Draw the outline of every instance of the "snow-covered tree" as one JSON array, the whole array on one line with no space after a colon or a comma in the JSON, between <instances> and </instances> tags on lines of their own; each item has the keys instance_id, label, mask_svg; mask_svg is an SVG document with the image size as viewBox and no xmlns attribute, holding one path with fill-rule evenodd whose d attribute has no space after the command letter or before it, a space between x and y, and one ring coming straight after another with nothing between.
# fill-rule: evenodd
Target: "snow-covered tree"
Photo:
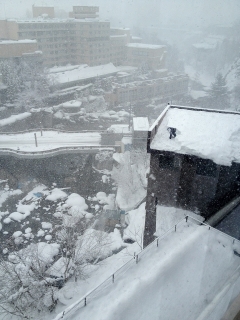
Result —
<instances>
[{"instance_id":1,"label":"snow-covered tree","mask_svg":"<svg viewBox=\"0 0 240 320\"><path fill-rule=\"evenodd\" d=\"M211 85L211 87L209 91L209 106L207 107L213 108L224 109L228 109L230 106L229 92L227 87L226 82L224 78L221 73L218 73L215 80Z\"/></svg>"},{"instance_id":2,"label":"snow-covered tree","mask_svg":"<svg viewBox=\"0 0 240 320\"><path fill-rule=\"evenodd\" d=\"M0 64L0 72L3 77L3 83L7 85L7 95L10 101L12 102L16 100L19 106L26 109L34 107L41 107L45 106L44 99L49 95L50 91L50 83L46 73L43 69L41 65L36 63L37 62L29 63L22 61L21 63L17 63L12 61L2 61Z\"/></svg>"},{"instance_id":3,"label":"snow-covered tree","mask_svg":"<svg viewBox=\"0 0 240 320\"><path fill-rule=\"evenodd\" d=\"M16 96L23 88L23 80L20 73L21 69L12 61L2 61L0 64L0 73L2 74L2 78L3 82L7 87L7 96L9 100L9 101L13 102L15 100Z\"/></svg>"},{"instance_id":4,"label":"snow-covered tree","mask_svg":"<svg viewBox=\"0 0 240 320\"><path fill-rule=\"evenodd\" d=\"M44 243L32 244L25 249L23 249L10 255L8 260L0 259L0 315L15 315L22 319L37 319L39 311L42 313L54 310L57 303L59 290L70 277L74 277L75 281L87 278L89 271L89 266L97 263L112 254L111 246L111 239L107 233L89 228L85 228L81 225L78 212L76 216L68 216L57 235L59 243L51 244Z\"/></svg>"},{"instance_id":5,"label":"snow-covered tree","mask_svg":"<svg viewBox=\"0 0 240 320\"><path fill-rule=\"evenodd\" d=\"M21 318L34 318L33 314L42 311L51 309L56 305L57 279L50 278L45 272L47 267L52 261L54 256L58 255L58 245L52 245L44 243L39 243L37 244L33 244L24 249L21 250L10 255L8 261L4 261L3 257L0 261L0 315L13 314Z\"/></svg>"}]
</instances>

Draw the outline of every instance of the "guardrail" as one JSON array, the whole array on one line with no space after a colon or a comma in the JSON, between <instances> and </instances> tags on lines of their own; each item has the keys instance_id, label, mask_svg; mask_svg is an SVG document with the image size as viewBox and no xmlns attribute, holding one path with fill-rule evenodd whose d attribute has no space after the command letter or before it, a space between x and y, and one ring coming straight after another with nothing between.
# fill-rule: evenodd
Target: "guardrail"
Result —
<instances>
[{"instance_id":1,"label":"guardrail","mask_svg":"<svg viewBox=\"0 0 240 320\"><path fill-rule=\"evenodd\" d=\"M12 154L19 157L24 156L32 156L32 157L36 156L37 157L47 155L51 156L52 155L58 153L64 153L68 152L70 153L76 151L74 152L87 151L98 151L111 150L115 149L115 150L119 151L120 147L121 146L115 145L103 146L99 145L101 146L88 146L68 147L61 147L53 149L46 150L33 152L34 151L27 151L15 150L8 148L0 148L0 155L3 154Z\"/></svg>"},{"instance_id":2,"label":"guardrail","mask_svg":"<svg viewBox=\"0 0 240 320\"><path fill-rule=\"evenodd\" d=\"M40 131L55 131L59 133L61 132L64 133L84 133L95 132L99 133L106 132L106 130L86 130L70 131L58 129L52 128L34 128L36 129L31 129L23 131L11 132L0 132L0 135L13 135L27 133L35 132Z\"/></svg>"},{"instance_id":3,"label":"guardrail","mask_svg":"<svg viewBox=\"0 0 240 320\"><path fill-rule=\"evenodd\" d=\"M140 257L144 253L151 248L154 244L159 245L159 241L167 235L172 231L176 230L176 226L186 221L185 217L184 219L180 220L175 226L171 228L162 236L157 238L151 243L146 247L133 256L131 259L124 264L111 275L100 284L92 290L90 291L83 297L77 301L55 317L54 320L58 320L64 318L64 317L75 309L81 307L87 306L88 303L97 295L99 291L104 289L114 283L119 275L126 272L133 262L137 264L139 263Z\"/></svg>"},{"instance_id":4,"label":"guardrail","mask_svg":"<svg viewBox=\"0 0 240 320\"><path fill-rule=\"evenodd\" d=\"M173 232L177 232L177 229L180 224L186 223L190 220L197 224L208 228L208 230L212 230L230 239L231 239L232 243L238 242L240 245L240 241L220 231L201 221L195 218L190 216L186 216L186 217L177 222L176 224L167 231L160 237L158 237L152 242L147 246L136 254L128 261L124 264L111 275L100 284L96 287L90 291L80 299L60 313L53 320L59 320L70 314L74 310L82 307L86 307L88 303L96 297L97 297L101 290L103 290L111 285L115 283L120 274L124 274L130 267L134 263L138 264L140 262L140 258L143 257L146 252L154 245L159 246L161 240L165 238L169 233Z\"/></svg>"}]
</instances>

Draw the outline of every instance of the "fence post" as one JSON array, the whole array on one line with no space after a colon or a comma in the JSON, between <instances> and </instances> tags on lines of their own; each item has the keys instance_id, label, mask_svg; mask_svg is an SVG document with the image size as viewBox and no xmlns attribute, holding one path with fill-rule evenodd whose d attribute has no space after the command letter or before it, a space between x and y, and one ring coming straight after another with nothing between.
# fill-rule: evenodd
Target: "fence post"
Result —
<instances>
[{"instance_id":1,"label":"fence post","mask_svg":"<svg viewBox=\"0 0 240 320\"><path fill-rule=\"evenodd\" d=\"M35 140L35 146L38 147L37 141L37 137L35 132L34 134Z\"/></svg>"},{"instance_id":2,"label":"fence post","mask_svg":"<svg viewBox=\"0 0 240 320\"><path fill-rule=\"evenodd\" d=\"M88 305L87 304L87 298L85 296L84 301L84 306Z\"/></svg>"},{"instance_id":3,"label":"fence post","mask_svg":"<svg viewBox=\"0 0 240 320\"><path fill-rule=\"evenodd\" d=\"M136 255L136 265L138 262L138 255Z\"/></svg>"},{"instance_id":4,"label":"fence post","mask_svg":"<svg viewBox=\"0 0 240 320\"><path fill-rule=\"evenodd\" d=\"M159 245L159 239L157 237L157 248Z\"/></svg>"},{"instance_id":5,"label":"fence post","mask_svg":"<svg viewBox=\"0 0 240 320\"><path fill-rule=\"evenodd\" d=\"M112 276L112 281L114 284L114 273Z\"/></svg>"}]
</instances>

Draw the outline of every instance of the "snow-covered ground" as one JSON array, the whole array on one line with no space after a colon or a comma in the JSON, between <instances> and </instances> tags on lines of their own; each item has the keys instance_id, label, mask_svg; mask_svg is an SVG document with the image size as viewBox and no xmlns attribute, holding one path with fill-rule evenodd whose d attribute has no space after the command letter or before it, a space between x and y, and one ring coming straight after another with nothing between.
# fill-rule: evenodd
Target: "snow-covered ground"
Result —
<instances>
[{"instance_id":1,"label":"snow-covered ground","mask_svg":"<svg viewBox=\"0 0 240 320\"><path fill-rule=\"evenodd\" d=\"M40 132L36 132L37 138L38 147L35 146L35 139L34 132L29 133L15 134L8 135L4 134L0 135L0 142L1 148L9 148L15 150L34 152L40 151L49 150L61 147L68 147L91 146L100 146L100 142L101 138L100 133L96 132L76 133L65 133L53 131L43 131L42 137Z\"/></svg>"},{"instance_id":2,"label":"snow-covered ground","mask_svg":"<svg viewBox=\"0 0 240 320\"><path fill-rule=\"evenodd\" d=\"M3 119L0 120L0 127L3 126L9 125L15 123L15 122L23 120L31 116L31 113L29 112L25 112L17 115L11 115L10 117Z\"/></svg>"},{"instance_id":3,"label":"snow-covered ground","mask_svg":"<svg viewBox=\"0 0 240 320\"><path fill-rule=\"evenodd\" d=\"M224 314L229 304L239 292L240 276L239 265L240 259L234 252L240 252L239 243L233 244L231 239L213 229L198 225L189 219L178 225L175 233L174 229L159 241L158 248L156 242L140 254L138 265L134 259L120 271L115 273L114 285L111 279L96 291L87 297L87 306L83 307L84 302L77 305L69 312L64 315L64 319L121 320L158 319L167 320L182 319L186 320L199 319L220 319ZM103 280L106 275L110 276L114 271L113 265L122 258L123 252L107 259L103 267L104 273L95 270L95 276L100 275ZM136 250L136 244L128 246L124 251L132 253L131 246ZM74 288L65 291L65 296ZM61 314L54 319L60 319Z\"/></svg>"},{"instance_id":4,"label":"snow-covered ground","mask_svg":"<svg viewBox=\"0 0 240 320\"><path fill-rule=\"evenodd\" d=\"M57 293L58 301L56 309L51 313L45 313L38 319L60 319L64 310L76 302L76 307L71 311L66 313L63 319L95 319L110 320L169 319L196 319L217 320L221 318L230 303L239 292L239 272L235 272L239 265L240 259L234 252L240 253L240 247L237 241L233 244L232 240L221 233L207 227L196 224L190 218L177 225L176 233L173 226L187 215L193 215L190 212L173 208L158 206L157 211L157 235L161 237L158 248L156 242L146 250L139 254L139 263L132 256L141 250L145 216L145 203L137 209L130 211L126 216L127 227L124 231L123 239L131 239L136 242L132 244L124 243L117 228L107 236L108 244L101 253L103 258L107 257L98 265L87 266L88 279L79 279L76 283L72 277ZM11 225L18 222L16 214L29 216L32 212L32 206L37 207L40 194L53 203L60 199L62 205L57 207L54 213L50 208L46 208L46 214L51 213L58 216L62 215L60 208L68 211L69 216L80 215L87 219L92 218L87 214L88 207L84 199L79 195L73 193L69 195L63 190L54 187L50 190L42 185L38 185L19 202L16 213L7 213L3 218L11 219ZM37 236L39 243L40 252L46 253L46 260L51 259L58 253L58 245L53 238L51 242L53 225L48 220L42 220L36 235L29 225L24 225L20 232L18 228L11 236L17 241L22 238L30 242L32 238ZM111 205L112 197L107 195L103 192L99 192L95 196L99 203ZM61 275L63 262L60 258L47 272L56 276L56 272ZM87 306L83 308L83 302L77 302L109 277L111 278L87 297ZM98 232L89 228L89 237ZM115 274L115 284L112 283L111 274ZM128 262L119 272L121 266ZM162 235L172 227L171 231ZM116 254L111 253L121 250ZM52 245L54 250L50 250Z\"/></svg>"}]
</instances>

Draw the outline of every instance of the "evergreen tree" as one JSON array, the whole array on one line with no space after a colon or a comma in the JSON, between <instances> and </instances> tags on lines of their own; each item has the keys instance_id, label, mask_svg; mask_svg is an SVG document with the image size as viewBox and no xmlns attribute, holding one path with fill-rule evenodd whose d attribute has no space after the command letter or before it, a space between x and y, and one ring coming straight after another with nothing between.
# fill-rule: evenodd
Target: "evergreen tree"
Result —
<instances>
[{"instance_id":1,"label":"evergreen tree","mask_svg":"<svg viewBox=\"0 0 240 320\"><path fill-rule=\"evenodd\" d=\"M211 85L211 89L209 91L209 103L210 103L209 107L211 108L226 109L230 108L230 101L229 94L225 79L224 78L221 73L218 73L215 80Z\"/></svg>"},{"instance_id":2,"label":"evergreen tree","mask_svg":"<svg viewBox=\"0 0 240 320\"><path fill-rule=\"evenodd\" d=\"M0 72L3 78L3 82L7 87L7 95L10 102L17 102L18 105L23 107L26 109L34 107L42 107L46 106L44 99L47 98L50 92L50 81L41 64L37 64L36 62L29 62L22 61L19 63L12 61L2 61L0 64Z\"/></svg>"}]
</instances>

